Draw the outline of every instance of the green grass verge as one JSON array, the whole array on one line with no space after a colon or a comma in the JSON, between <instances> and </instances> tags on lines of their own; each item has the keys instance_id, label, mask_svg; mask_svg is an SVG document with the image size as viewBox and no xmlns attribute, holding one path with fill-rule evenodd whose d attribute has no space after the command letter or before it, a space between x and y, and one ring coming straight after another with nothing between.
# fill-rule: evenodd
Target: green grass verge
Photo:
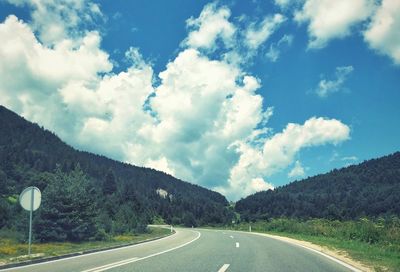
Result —
<instances>
[{"instance_id":1,"label":"green grass verge","mask_svg":"<svg viewBox=\"0 0 400 272\"><path fill-rule=\"evenodd\" d=\"M314 219L302 221L296 219L278 218L267 221L259 221L251 223L252 231L283 236L306 241L319 245L324 246L332 250L346 252L349 257L371 267L376 271L400 271L400 223L398 218L370 220L365 218L359 220L347 221L342 221L323 219ZM242 223L227 228L229 229L247 231L249 230L249 223Z\"/></svg>"},{"instance_id":2,"label":"green grass verge","mask_svg":"<svg viewBox=\"0 0 400 272\"><path fill-rule=\"evenodd\" d=\"M153 227L149 227L149 232L141 234L128 234L115 236L106 241L91 241L75 243L69 242L36 243L32 244L32 258L39 258L57 256L73 253L99 249L104 249L117 246L133 244L156 238L168 236L172 232L168 229ZM25 243L21 243L16 240L10 232L0 232L0 265L5 264L28 260L27 251L28 253L28 245Z\"/></svg>"},{"instance_id":3,"label":"green grass verge","mask_svg":"<svg viewBox=\"0 0 400 272\"><path fill-rule=\"evenodd\" d=\"M313 243L317 245L324 246L335 251L345 251L349 257L362 263L370 267L373 267L375 271L400 271L400 256L398 252L395 252L386 246L351 240L342 240L337 238L316 236L279 232L268 231L268 234L283 236Z\"/></svg>"}]
</instances>

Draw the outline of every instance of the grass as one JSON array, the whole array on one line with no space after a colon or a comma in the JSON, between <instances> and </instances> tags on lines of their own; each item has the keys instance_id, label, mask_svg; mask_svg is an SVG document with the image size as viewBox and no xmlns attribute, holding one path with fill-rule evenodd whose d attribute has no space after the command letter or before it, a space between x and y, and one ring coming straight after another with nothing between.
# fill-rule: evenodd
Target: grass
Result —
<instances>
[{"instance_id":1,"label":"grass","mask_svg":"<svg viewBox=\"0 0 400 272\"><path fill-rule=\"evenodd\" d=\"M251 223L252 231L278 235L306 241L323 246L335 251L345 251L349 257L371 267L376 271L400 271L400 226L398 218L386 220L380 219L374 221L364 218L359 220L349 221L335 221L323 219L315 219L303 221L292 219L279 218L268 221L259 221ZM248 231L249 227L249 223L240 223L232 228L238 230Z\"/></svg>"},{"instance_id":2,"label":"grass","mask_svg":"<svg viewBox=\"0 0 400 272\"><path fill-rule=\"evenodd\" d=\"M394 252L387 247L382 245L373 244L352 240L342 240L337 238L306 235L281 232L267 232L270 234L284 236L313 243L319 245L324 246L335 251L345 251L352 259L357 260L366 265L374 268L375 271L399 271L400 267L400 256L398 252Z\"/></svg>"},{"instance_id":3,"label":"grass","mask_svg":"<svg viewBox=\"0 0 400 272\"><path fill-rule=\"evenodd\" d=\"M150 232L136 235L132 234L128 234L115 236L106 241L91 241L75 243L69 242L36 243L32 243L32 254L31 259L64 255L66 254L106 248L137 243L147 240L166 236L170 234L170 230L162 228L149 227L149 231ZM4 264L22 261L30 259L27 255L28 251L28 245L25 243L20 243L13 233L9 231L2 231L0 234L0 264Z\"/></svg>"}]
</instances>

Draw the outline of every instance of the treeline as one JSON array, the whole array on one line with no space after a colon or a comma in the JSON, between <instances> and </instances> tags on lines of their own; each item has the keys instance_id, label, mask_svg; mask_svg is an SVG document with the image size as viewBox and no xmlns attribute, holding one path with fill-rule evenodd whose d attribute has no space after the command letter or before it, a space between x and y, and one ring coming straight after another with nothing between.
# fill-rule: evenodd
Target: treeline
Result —
<instances>
[{"instance_id":1,"label":"treeline","mask_svg":"<svg viewBox=\"0 0 400 272\"><path fill-rule=\"evenodd\" d=\"M0 228L9 228L25 232L27 216L17 202L18 195L26 186L36 186L43 192L43 205L35 214L38 238L45 240L67 240L99 238L115 233L145 231L144 225L150 223L182 224L188 226L223 224L232 220L233 212L227 209L228 202L221 194L177 179L163 172L130 165L86 152L78 151L62 142L57 136L35 124L29 122L0 105ZM157 192L158 188L166 192L164 196ZM39 229L45 229L46 225L48 233L40 233ZM74 222L87 222L79 227ZM57 208L60 216L55 213L50 212ZM61 229L66 232L61 235Z\"/></svg>"},{"instance_id":2,"label":"treeline","mask_svg":"<svg viewBox=\"0 0 400 272\"><path fill-rule=\"evenodd\" d=\"M237 202L235 208L237 212L241 214L241 219L246 221L265 220L282 217L303 219L316 218L323 218L335 220L342 220L357 219L363 217L375 218L380 217L400 216L400 151L393 154L377 159L370 160L360 164L351 166L338 170L334 170L326 174L315 176L280 187L273 190L259 192Z\"/></svg>"}]
</instances>

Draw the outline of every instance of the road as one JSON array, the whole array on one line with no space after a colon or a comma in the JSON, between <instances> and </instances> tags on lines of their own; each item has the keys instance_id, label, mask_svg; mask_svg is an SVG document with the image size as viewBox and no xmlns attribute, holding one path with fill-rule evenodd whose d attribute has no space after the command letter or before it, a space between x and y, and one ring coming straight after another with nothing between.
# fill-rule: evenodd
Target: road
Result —
<instances>
[{"instance_id":1,"label":"road","mask_svg":"<svg viewBox=\"0 0 400 272\"><path fill-rule=\"evenodd\" d=\"M94 272L107 271L114 272L149 271L153 272L164 271L219 272L250 271L280 271L284 272L293 271L303 271L307 272L318 271L330 272L337 271L354 271L322 255L304 248L267 237L242 232L189 229L177 228L176 234L159 240L118 249L94 253L50 262L3 270L0 271L42 272L46 271L69 272Z\"/></svg>"}]
</instances>

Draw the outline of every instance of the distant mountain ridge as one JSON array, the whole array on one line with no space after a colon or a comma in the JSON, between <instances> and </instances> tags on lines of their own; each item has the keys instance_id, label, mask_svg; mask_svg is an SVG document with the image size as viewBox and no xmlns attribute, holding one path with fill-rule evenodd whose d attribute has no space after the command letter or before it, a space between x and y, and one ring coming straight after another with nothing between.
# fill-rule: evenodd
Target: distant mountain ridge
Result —
<instances>
[{"instance_id":1,"label":"distant mountain ridge","mask_svg":"<svg viewBox=\"0 0 400 272\"><path fill-rule=\"evenodd\" d=\"M0 105L0 196L18 195L24 187L34 185L43 190L47 186L46 181L42 179L43 173L53 173L58 164L65 173L73 170L77 164L90 179L94 187L102 187L110 172L115 181L119 194L126 196L130 202L137 204L136 208L146 222L150 223L156 218L162 218L166 223L185 224L189 225L223 223L231 219L226 208L228 203L225 197L218 193L199 186L185 182L159 171L143 167L139 167L109 159L105 157L77 150L67 145L54 134L28 121ZM158 189L165 191L170 197L160 196ZM113 205L124 205L116 199Z\"/></svg>"},{"instance_id":2,"label":"distant mountain ridge","mask_svg":"<svg viewBox=\"0 0 400 272\"><path fill-rule=\"evenodd\" d=\"M306 219L310 218L353 219L365 216L372 217L400 215L400 151L390 155L366 161L358 165L349 166L345 168L332 170L328 173L310 177L300 181L296 181L284 186L271 190L256 193L238 201L235 207L236 211L240 213L243 219L248 220L267 219L281 217L289 217Z\"/></svg>"}]
</instances>

